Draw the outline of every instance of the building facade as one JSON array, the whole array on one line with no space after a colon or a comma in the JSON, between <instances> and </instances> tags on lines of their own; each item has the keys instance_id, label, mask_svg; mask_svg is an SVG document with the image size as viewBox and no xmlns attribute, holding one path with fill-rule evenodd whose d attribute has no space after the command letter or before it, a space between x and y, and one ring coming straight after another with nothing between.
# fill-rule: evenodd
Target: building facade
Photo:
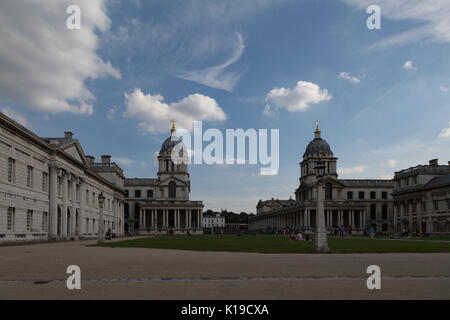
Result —
<instances>
[{"instance_id":1,"label":"building facade","mask_svg":"<svg viewBox=\"0 0 450 320\"><path fill-rule=\"evenodd\" d=\"M450 161L445 165L439 165L437 159L429 161L429 165L421 165L400 171L395 173L394 180L394 222L397 232L404 232L422 234L433 234L437 235L450 234Z\"/></svg>"},{"instance_id":2,"label":"building facade","mask_svg":"<svg viewBox=\"0 0 450 320\"><path fill-rule=\"evenodd\" d=\"M317 126L314 139L309 143L303 156L303 160L300 164L300 186L295 190L296 200L260 200L257 205L257 216L249 218L249 230L283 229L287 227L297 230L302 230L307 233L314 232L316 221L317 180L315 170L316 163L320 157L325 163L325 177L324 181L325 193L325 221L328 232L333 233L342 226L347 230L352 229L353 234L362 234L373 226L377 232L390 233L394 231L393 193L393 180L345 179L338 179L337 166L337 160L327 142L321 138L321 132Z\"/></svg>"},{"instance_id":3,"label":"building facade","mask_svg":"<svg viewBox=\"0 0 450 320\"><path fill-rule=\"evenodd\" d=\"M99 212L98 195L102 192L105 198L104 217L105 229L115 229L117 235L123 235L124 223L123 209L124 203L124 180L123 171L114 163L110 163L110 156L104 156L101 163L95 163L94 158L85 155L79 142L71 132L66 132L64 137L50 138L41 138L0 112L0 241L61 240L97 237Z\"/></svg>"},{"instance_id":4,"label":"building facade","mask_svg":"<svg viewBox=\"0 0 450 320\"><path fill-rule=\"evenodd\" d=\"M203 218L203 228L205 228L209 229L214 227L215 228L225 228L225 217L220 215L221 214L209 215L205 215L204 213Z\"/></svg>"},{"instance_id":5,"label":"building facade","mask_svg":"<svg viewBox=\"0 0 450 320\"><path fill-rule=\"evenodd\" d=\"M156 178L139 178L125 179L126 198L125 209L125 230L130 233L142 235L153 234L203 234L202 218L203 206L202 201L193 201L189 200L190 186L190 179L187 161L177 164L172 161L172 151L181 152L185 149L183 144L176 134L176 129L173 124L170 135L163 143L157 158L159 170ZM181 155L186 160L186 155Z\"/></svg>"}]
</instances>

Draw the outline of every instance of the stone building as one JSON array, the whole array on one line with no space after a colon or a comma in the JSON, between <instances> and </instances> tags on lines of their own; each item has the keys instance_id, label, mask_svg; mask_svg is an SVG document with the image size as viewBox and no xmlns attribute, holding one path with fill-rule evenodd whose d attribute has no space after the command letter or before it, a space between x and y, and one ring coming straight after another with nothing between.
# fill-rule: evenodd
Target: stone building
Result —
<instances>
[{"instance_id":1,"label":"stone building","mask_svg":"<svg viewBox=\"0 0 450 320\"><path fill-rule=\"evenodd\" d=\"M171 129L171 136L164 141L157 157L159 169L157 174L157 178L135 178L125 179L126 196L125 211L125 230L135 234L138 233L141 235L150 234L185 234L189 231L192 234L203 234L202 221L202 217L203 205L202 201L192 201L189 199L190 187L190 180L187 162L176 164L172 161L172 152L175 147L184 150L182 142L176 135L176 129L174 124Z\"/></svg>"},{"instance_id":2,"label":"stone building","mask_svg":"<svg viewBox=\"0 0 450 320\"><path fill-rule=\"evenodd\" d=\"M437 159L429 161L429 165L421 165L400 171L395 173L394 180L394 219L397 232L406 231L410 233L427 234L450 234L450 161L445 165L439 165Z\"/></svg>"},{"instance_id":3,"label":"stone building","mask_svg":"<svg viewBox=\"0 0 450 320\"><path fill-rule=\"evenodd\" d=\"M123 214L124 194L124 177L122 171L115 163L110 163L110 156L104 156L101 163L95 163L93 157L86 156L78 140L73 138L72 132L66 132L64 137L48 138L41 138L0 112L0 241L57 240L88 238L96 237L98 229L98 220L99 212L98 195L102 192L105 197L104 212L105 229L115 229L118 235L123 234L124 220Z\"/></svg>"},{"instance_id":4,"label":"stone building","mask_svg":"<svg viewBox=\"0 0 450 320\"><path fill-rule=\"evenodd\" d=\"M360 234L372 226L379 232L389 233L394 231L393 216L393 200L392 196L393 186L393 180L345 179L338 179L337 166L337 159L334 155L327 141L321 138L321 132L317 126L314 139L309 143L303 155L303 159L300 165L300 186L295 190L296 200L270 200L258 202L256 216L249 218L249 230L256 230L289 228L308 232L313 232L315 228L316 196L316 177L315 168L319 155L325 163L325 218L327 230L333 232L343 225L347 231L351 225L354 234Z\"/></svg>"}]
</instances>

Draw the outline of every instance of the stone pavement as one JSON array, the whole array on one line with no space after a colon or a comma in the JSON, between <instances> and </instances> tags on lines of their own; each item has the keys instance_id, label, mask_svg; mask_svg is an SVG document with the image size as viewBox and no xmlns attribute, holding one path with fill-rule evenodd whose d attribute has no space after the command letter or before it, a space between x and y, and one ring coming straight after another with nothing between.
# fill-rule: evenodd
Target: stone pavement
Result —
<instances>
[{"instance_id":1,"label":"stone pavement","mask_svg":"<svg viewBox=\"0 0 450 320\"><path fill-rule=\"evenodd\" d=\"M271 254L216 252L203 252L139 248L88 247L96 241L79 241L73 242L53 243L0 247L0 299L259 299L450 299L450 254L297 254ZM66 286L66 268L70 265L78 265L81 269L81 290L68 290ZM381 267L381 290L368 290L366 284L367 277L366 270L372 263Z\"/></svg>"}]
</instances>

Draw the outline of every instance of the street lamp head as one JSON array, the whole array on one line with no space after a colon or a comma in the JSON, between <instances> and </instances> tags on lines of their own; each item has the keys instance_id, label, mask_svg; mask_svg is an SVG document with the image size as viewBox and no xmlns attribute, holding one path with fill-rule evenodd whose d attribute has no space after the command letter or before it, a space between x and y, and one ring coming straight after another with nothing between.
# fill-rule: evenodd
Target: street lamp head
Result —
<instances>
[{"instance_id":1,"label":"street lamp head","mask_svg":"<svg viewBox=\"0 0 450 320\"><path fill-rule=\"evenodd\" d=\"M102 192L98 195L99 204L100 208L103 208L103 206L105 198Z\"/></svg>"},{"instance_id":2,"label":"street lamp head","mask_svg":"<svg viewBox=\"0 0 450 320\"><path fill-rule=\"evenodd\" d=\"M317 160L315 168L316 176L319 180L320 179L324 177L325 169L325 164L319 156L318 162Z\"/></svg>"}]
</instances>

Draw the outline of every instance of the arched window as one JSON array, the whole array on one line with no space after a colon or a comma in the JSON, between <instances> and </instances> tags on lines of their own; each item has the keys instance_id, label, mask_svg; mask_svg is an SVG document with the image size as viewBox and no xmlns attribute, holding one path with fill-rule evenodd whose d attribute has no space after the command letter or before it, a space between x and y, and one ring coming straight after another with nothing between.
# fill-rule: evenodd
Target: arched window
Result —
<instances>
[{"instance_id":1,"label":"arched window","mask_svg":"<svg viewBox=\"0 0 450 320\"><path fill-rule=\"evenodd\" d=\"M325 184L325 199L332 199L332 184L328 182L328 183Z\"/></svg>"},{"instance_id":2,"label":"arched window","mask_svg":"<svg viewBox=\"0 0 450 320\"><path fill-rule=\"evenodd\" d=\"M176 183L174 181L170 181L168 187L169 185L169 198L176 198Z\"/></svg>"}]
</instances>

